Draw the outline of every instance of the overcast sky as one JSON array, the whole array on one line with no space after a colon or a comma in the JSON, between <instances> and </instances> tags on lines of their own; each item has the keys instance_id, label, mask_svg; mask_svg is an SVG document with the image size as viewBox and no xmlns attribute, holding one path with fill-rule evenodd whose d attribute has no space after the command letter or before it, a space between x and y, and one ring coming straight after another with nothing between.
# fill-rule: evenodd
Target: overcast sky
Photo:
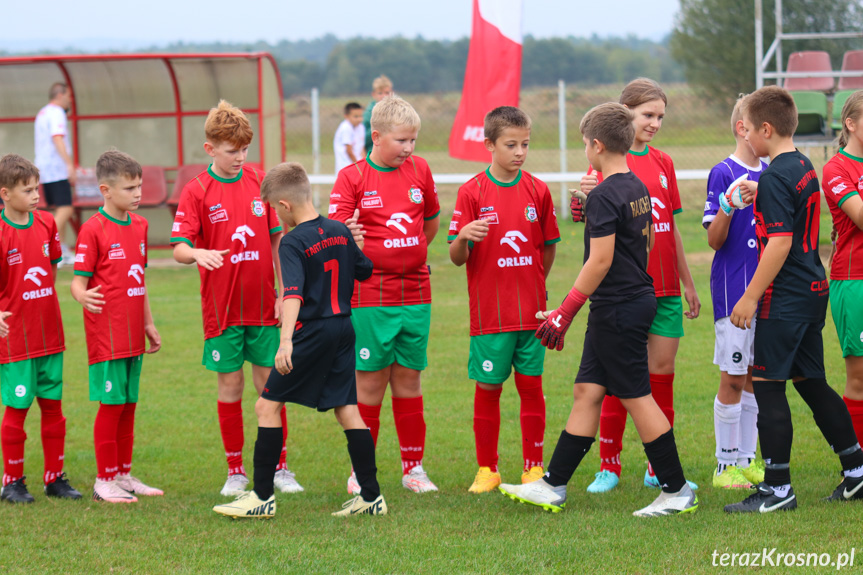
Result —
<instances>
[{"instance_id":1,"label":"overcast sky","mask_svg":"<svg viewBox=\"0 0 863 575\"><path fill-rule=\"evenodd\" d=\"M129 49L178 41L195 42L220 41L243 42L311 39L330 33L342 38L358 36L390 37L398 35L413 37L420 35L429 39L453 39L469 35L472 0L232 0L146 0L140 2L117 0L1 0L4 25L0 33L0 49L11 51L75 48L86 50ZM524 33L539 37L562 36L625 36L629 34L658 41L670 32L680 2L675 0L524 0Z\"/></svg>"}]
</instances>

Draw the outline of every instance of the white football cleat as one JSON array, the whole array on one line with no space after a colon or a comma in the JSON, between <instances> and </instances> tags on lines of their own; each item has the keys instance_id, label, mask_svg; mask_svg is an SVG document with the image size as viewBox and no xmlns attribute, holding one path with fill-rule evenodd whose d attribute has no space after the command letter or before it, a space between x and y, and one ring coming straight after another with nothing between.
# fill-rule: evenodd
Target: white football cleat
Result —
<instances>
[{"instance_id":1,"label":"white football cleat","mask_svg":"<svg viewBox=\"0 0 863 575\"><path fill-rule=\"evenodd\" d=\"M116 484L129 493L147 496L160 496L165 495L163 491L157 488L152 487L145 484L130 474L118 474L116 477Z\"/></svg>"},{"instance_id":2,"label":"white football cleat","mask_svg":"<svg viewBox=\"0 0 863 575\"><path fill-rule=\"evenodd\" d=\"M537 480L529 483L517 485L511 484L501 484L498 489L506 496L516 501L537 506L554 513L562 511L566 504L566 486L553 487L546 482L543 477Z\"/></svg>"},{"instance_id":3,"label":"white football cleat","mask_svg":"<svg viewBox=\"0 0 863 575\"><path fill-rule=\"evenodd\" d=\"M229 475L223 487L220 492L222 496L231 497L237 497L246 492L246 487L248 486L249 480L247 476L243 474L235 474L233 475Z\"/></svg>"},{"instance_id":4,"label":"white football cleat","mask_svg":"<svg viewBox=\"0 0 863 575\"><path fill-rule=\"evenodd\" d=\"M294 473L287 469L280 469L275 472L274 479L274 487L283 493L296 493L304 491L304 489L297 481Z\"/></svg>"},{"instance_id":5,"label":"white football cleat","mask_svg":"<svg viewBox=\"0 0 863 575\"><path fill-rule=\"evenodd\" d=\"M408 474L403 475L402 480L402 485L406 488L416 493L421 493L438 491L437 486L431 481L421 465L417 465L410 470Z\"/></svg>"},{"instance_id":6,"label":"white football cleat","mask_svg":"<svg viewBox=\"0 0 863 575\"><path fill-rule=\"evenodd\" d=\"M116 480L106 481L96 479L93 490L93 501L103 501L111 503L133 503L138 501L134 495L123 489L118 485Z\"/></svg>"},{"instance_id":7,"label":"white football cleat","mask_svg":"<svg viewBox=\"0 0 863 575\"><path fill-rule=\"evenodd\" d=\"M644 517L652 517L688 513L694 513L698 507L698 499L692 489L688 484L684 484L683 488L679 491L675 493L667 493L663 491L651 504L644 508L633 512L633 516Z\"/></svg>"}]
</instances>

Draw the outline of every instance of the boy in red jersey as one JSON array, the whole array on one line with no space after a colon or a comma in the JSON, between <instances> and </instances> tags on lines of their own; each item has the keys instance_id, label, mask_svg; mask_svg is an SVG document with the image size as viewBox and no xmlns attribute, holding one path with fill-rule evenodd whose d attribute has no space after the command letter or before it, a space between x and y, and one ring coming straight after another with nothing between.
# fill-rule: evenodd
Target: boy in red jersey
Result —
<instances>
[{"instance_id":1,"label":"boy in red jersey","mask_svg":"<svg viewBox=\"0 0 863 575\"><path fill-rule=\"evenodd\" d=\"M252 377L257 394L261 392L271 369L279 338L279 309L276 302L276 275L281 289L277 251L282 230L274 210L260 198L260 186L265 174L244 164L253 133L248 120L241 110L222 100L208 115L205 126L205 150L214 163L184 186L172 230L175 261L186 264L197 264L201 280L200 289L205 342L202 363L209 370L218 373L218 418L228 466L228 476L220 494L234 498L244 492L248 483L242 456L244 437L242 402L244 384L243 363L248 360L252 365ZM275 480L276 487L283 492L298 492L303 490L287 467L283 450ZM287 420L282 410L283 436L287 438Z\"/></svg>"},{"instance_id":2,"label":"boy in red jersey","mask_svg":"<svg viewBox=\"0 0 863 575\"><path fill-rule=\"evenodd\" d=\"M825 195L833 219L836 235L836 251L832 259L830 273L830 291L831 309L846 367L846 383L843 399L850 413L858 441L863 441L863 252L863 201L859 195L863 190L863 89L849 96L842 109L842 130L839 137L839 151L823 168L823 178Z\"/></svg>"},{"instance_id":3,"label":"boy in red jersey","mask_svg":"<svg viewBox=\"0 0 863 575\"><path fill-rule=\"evenodd\" d=\"M498 442L500 426L500 398L503 384L515 366L515 384L521 400L520 414L524 463L523 484L534 481L543 475L543 441L545 429L545 403L541 386L545 349L533 335L539 325L536 314L546 308L546 279L553 263L560 236L550 192L546 184L521 169L527 155L530 136L531 119L519 108L502 105L488 113L484 120L485 146L492 154L492 165L460 188L448 235L450 258L458 267L467 263L468 289L470 297L470 351L468 367L469 377L476 380L474 403L474 431L479 469L469 491L474 493L491 492L502 482L498 467Z\"/></svg>"},{"instance_id":4,"label":"boy in red jersey","mask_svg":"<svg viewBox=\"0 0 863 575\"><path fill-rule=\"evenodd\" d=\"M683 317L694 319L699 315L701 304L686 260L681 235L673 217L682 211L673 162L668 155L649 145L662 126L668 97L656 82L647 78L638 78L626 85L618 101L634 113L635 138L626 157L628 167L647 187L650 194L656 241L649 258L648 272L653 279L657 300L657 314L648 334L648 353L651 393L673 428L674 422L673 384L675 376L675 361L680 339L683 335ZM617 485L622 470L620 458L627 413L619 399L609 394L603 403L600 427L600 446L601 470L587 490L594 493L609 491ZM587 194L603 178L600 171L584 176L581 182L581 190ZM658 489L660 485L649 464L644 476L644 485ZM684 286L683 295L689 311L683 312L680 283ZM689 486L698 489L691 481Z\"/></svg>"},{"instance_id":5,"label":"boy in red jersey","mask_svg":"<svg viewBox=\"0 0 863 575\"><path fill-rule=\"evenodd\" d=\"M791 484L790 463L793 434L792 416L786 393L786 384L789 379L812 412L815 423L840 460L844 479L827 500L840 501L863 498L863 457L846 404L827 382L824 368L822 331L825 321L829 290L818 247L821 190L816 173L809 159L794 148L793 136L798 122L797 107L789 91L776 86L767 86L745 97L743 104L743 120L747 140L756 156L770 156L771 163L759 179L754 202L759 258L758 266L748 286L730 314L731 323L740 328L751 328L754 316L758 315L754 346L753 385L758 408L759 441L766 468L764 481L757 486L757 491L742 502L725 506L725 511L731 513L764 513L796 509L798 503Z\"/></svg>"},{"instance_id":6,"label":"boy in red jersey","mask_svg":"<svg viewBox=\"0 0 863 575\"><path fill-rule=\"evenodd\" d=\"M41 433L44 456L44 489L47 496L80 500L81 494L69 485L63 469L66 420L61 409L64 338L60 310L54 284L58 262L63 258L56 225L50 213L36 210L39 199L39 171L32 163L18 155L10 154L0 158L0 193L4 206L0 216L0 389L5 410L0 431L3 456L3 483L0 499L14 503L30 503L34 501L27 489L24 476L25 418L35 396L41 409Z\"/></svg>"},{"instance_id":7,"label":"boy in red jersey","mask_svg":"<svg viewBox=\"0 0 863 575\"><path fill-rule=\"evenodd\" d=\"M380 424L380 411L387 384L391 386L392 406L401 453L404 487L418 493L437 490L422 467L426 433L420 375L427 365L426 353L430 323L431 292L426 248L438 232L440 211L434 180L425 160L412 155L420 125L420 118L410 104L395 95L383 99L375 106L371 119L373 147L365 159L340 172L330 197L329 216L343 222L354 219L364 233L364 252L374 263L373 277L358 284L353 296L351 317L357 336L356 352L358 400L359 409L376 442ZM353 473L348 481L348 492L359 493L359 486Z\"/></svg>"},{"instance_id":8,"label":"boy in red jersey","mask_svg":"<svg viewBox=\"0 0 863 575\"><path fill-rule=\"evenodd\" d=\"M73 298L83 306L89 365L90 400L100 402L94 426L95 455L98 470L93 492L93 500L115 503L137 502L135 494L149 496L163 495L163 491L149 486L131 475L135 413L138 396L143 353L156 353L160 348L160 337L153 321L145 283L145 269L147 265L147 221L133 212L138 208L141 197L142 166L129 155L114 149L102 154L97 161L96 174L105 205L80 228L71 291ZM145 336L150 348L145 349Z\"/></svg>"}]
</instances>

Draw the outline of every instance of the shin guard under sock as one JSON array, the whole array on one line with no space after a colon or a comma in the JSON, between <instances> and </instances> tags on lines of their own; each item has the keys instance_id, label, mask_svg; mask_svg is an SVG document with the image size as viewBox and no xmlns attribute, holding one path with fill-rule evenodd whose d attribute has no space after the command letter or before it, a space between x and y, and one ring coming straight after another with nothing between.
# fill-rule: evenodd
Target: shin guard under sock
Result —
<instances>
[{"instance_id":1,"label":"shin guard under sock","mask_svg":"<svg viewBox=\"0 0 863 575\"><path fill-rule=\"evenodd\" d=\"M373 502L380 494L380 490L376 475L377 471L375 456L375 446L369 430L365 429L351 429L345 431L348 444L348 451L357 480L361 488L361 496L365 502Z\"/></svg>"},{"instance_id":2,"label":"shin guard under sock","mask_svg":"<svg viewBox=\"0 0 863 575\"><path fill-rule=\"evenodd\" d=\"M363 421L370 431L375 445L377 444L380 426L380 421L381 405L375 405L375 406L358 403L358 408Z\"/></svg>"},{"instance_id":3,"label":"shin guard under sock","mask_svg":"<svg viewBox=\"0 0 863 575\"><path fill-rule=\"evenodd\" d=\"M257 440L255 444L253 460L254 470L254 491L263 502L267 500L274 494L274 478L283 442L283 428L273 428L259 427Z\"/></svg>"},{"instance_id":4,"label":"shin guard under sock","mask_svg":"<svg viewBox=\"0 0 863 575\"><path fill-rule=\"evenodd\" d=\"M24 427L24 423L29 409L19 409L11 407L6 407L0 429L0 444L2 444L3 460L3 486L19 479L24 476L24 449L27 436Z\"/></svg>"},{"instance_id":5,"label":"shin guard under sock","mask_svg":"<svg viewBox=\"0 0 863 575\"><path fill-rule=\"evenodd\" d=\"M673 429L671 429L654 440L648 443L643 443L644 450L663 491L673 493L680 491L686 483L676 446Z\"/></svg>"},{"instance_id":6,"label":"shin guard under sock","mask_svg":"<svg viewBox=\"0 0 863 575\"><path fill-rule=\"evenodd\" d=\"M516 372L514 376L516 388L520 397L520 419L522 435L522 447L524 463L524 470L527 471L534 467L543 467L543 450L546 421L546 408L542 385L542 376L529 376Z\"/></svg>"},{"instance_id":7,"label":"shin guard under sock","mask_svg":"<svg viewBox=\"0 0 863 575\"><path fill-rule=\"evenodd\" d=\"M94 423L94 439L97 470L97 479L105 481L112 481L118 473L118 430L125 405L114 405L100 404Z\"/></svg>"},{"instance_id":8,"label":"shin guard under sock","mask_svg":"<svg viewBox=\"0 0 863 575\"><path fill-rule=\"evenodd\" d=\"M120 474L131 474L134 439L134 423L135 419L136 403L126 403L124 407L118 427L117 438L117 447L119 470Z\"/></svg>"},{"instance_id":9,"label":"shin guard under sock","mask_svg":"<svg viewBox=\"0 0 863 575\"><path fill-rule=\"evenodd\" d=\"M790 456L793 437L793 427L791 417L791 413L786 394L786 381L754 381L753 385L759 411L758 418L758 430L762 456L765 461L765 483L772 487L785 485L791 483L790 469Z\"/></svg>"},{"instance_id":10,"label":"shin guard under sock","mask_svg":"<svg viewBox=\"0 0 863 575\"><path fill-rule=\"evenodd\" d=\"M670 426L673 428L675 416L674 405L673 382L675 377L675 373L667 374L656 374L650 373L650 379L651 393L654 399L668 420Z\"/></svg>"},{"instance_id":11,"label":"shin guard under sock","mask_svg":"<svg viewBox=\"0 0 863 575\"><path fill-rule=\"evenodd\" d=\"M480 467L489 467L492 471L497 472L499 456L498 451L500 424L500 401L502 386L498 386L492 390L483 389L478 384L475 388L473 427L474 431L477 462Z\"/></svg>"},{"instance_id":12,"label":"shin guard under sock","mask_svg":"<svg viewBox=\"0 0 863 575\"><path fill-rule=\"evenodd\" d=\"M58 476L63 472L64 458L64 449L66 433L66 419L63 415L60 400L54 400L43 398L37 398L41 413L41 435L44 458L44 468L43 483L47 485L55 481Z\"/></svg>"},{"instance_id":13,"label":"shin guard under sock","mask_svg":"<svg viewBox=\"0 0 863 575\"><path fill-rule=\"evenodd\" d=\"M240 474L245 475L245 470L243 464L243 456L244 436L242 402L224 402L218 401L218 414L220 429L228 467L228 475Z\"/></svg>"},{"instance_id":14,"label":"shin guard under sock","mask_svg":"<svg viewBox=\"0 0 863 575\"><path fill-rule=\"evenodd\" d=\"M550 460L545 478L546 482L553 487L566 485L581 462L595 440L593 437L578 436L570 434L565 430L563 430Z\"/></svg>"},{"instance_id":15,"label":"shin guard under sock","mask_svg":"<svg viewBox=\"0 0 863 575\"><path fill-rule=\"evenodd\" d=\"M628 413L618 398L613 396L606 396L603 401L600 419L599 438L600 445L601 471L611 471L620 477L622 468L620 456L622 449L622 442Z\"/></svg>"},{"instance_id":16,"label":"shin guard under sock","mask_svg":"<svg viewBox=\"0 0 863 575\"><path fill-rule=\"evenodd\" d=\"M423 410L423 400L422 396L411 398L392 398L392 407L397 435L399 440L403 474L408 474L413 467L420 465L423 459L426 435L426 427Z\"/></svg>"},{"instance_id":17,"label":"shin guard under sock","mask_svg":"<svg viewBox=\"0 0 863 575\"><path fill-rule=\"evenodd\" d=\"M847 407L849 412L858 442L863 442L863 400L853 400L844 395L843 400Z\"/></svg>"},{"instance_id":18,"label":"shin guard under sock","mask_svg":"<svg viewBox=\"0 0 863 575\"><path fill-rule=\"evenodd\" d=\"M287 451L286 448L286 442L288 435L288 425L285 406L283 406L280 412L282 428L282 447L279 462L277 468L277 470L287 469L286 458Z\"/></svg>"}]
</instances>

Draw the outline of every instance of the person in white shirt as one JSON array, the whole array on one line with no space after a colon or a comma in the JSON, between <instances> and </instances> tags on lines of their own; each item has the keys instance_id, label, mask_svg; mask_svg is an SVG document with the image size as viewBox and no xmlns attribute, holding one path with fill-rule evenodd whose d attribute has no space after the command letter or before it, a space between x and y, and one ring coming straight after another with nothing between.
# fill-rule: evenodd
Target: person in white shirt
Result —
<instances>
[{"instance_id":1,"label":"person in white shirt","mask_svg":"<svg viewBox=\"0 0 863 575\"><path fill-rule=\"evenodd\" d=\"M345 118L337 128L334 139L335 167L336 175L343 168L363 159L365 142L365 129L362 123L363 119L363 109L361 105L355 102L349 102L344 109Z\"/></svg>"},{"instance_id":2,"label":"person in white shirt","mask_svg":"<svg viewBox=\"0 0 863 575\"><path fill-rule=\"evenodd\" d=\"M66 225L73 215L72 198L72 187L75 183L76 174L69 141L66 112L71 107L72 95L66 84L58 82L51 85L49 92L50 102L38 112L35 122L35 163L40 173L40 181L43 185L47 205L54 208L54 214L63 254L63 263L70 264L74 261L74 256L65 241Z\"/></svg>"}]
</instances>

